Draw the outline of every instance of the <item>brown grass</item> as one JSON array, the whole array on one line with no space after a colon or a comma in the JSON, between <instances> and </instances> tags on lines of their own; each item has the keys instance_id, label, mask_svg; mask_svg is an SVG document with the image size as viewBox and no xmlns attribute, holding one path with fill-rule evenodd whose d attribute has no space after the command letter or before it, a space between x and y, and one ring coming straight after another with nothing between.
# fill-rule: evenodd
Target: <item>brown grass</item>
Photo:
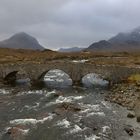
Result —
<instances>
[{"instance_id":1,"label":"brown grass","mask_svg":"<svg viewBox=\"0 0 140 140\"><path fill-rule=\"evenodd\" d=\"M59 61L66 60L70 60L83 59L87 59L89 60L88 63L99 65L113 65L130 66L139 66L140 64L140 52L134 52L128 53L124 52L118 53L120 52L85 52L67 53L60 53L53 51L40 51L28 50L16 49L12 49L0 48L0 64L13 63L26 63L30 62L37 63L46 63L47 61L54 60L61 60Z\"/></svg>"}]
</instances>

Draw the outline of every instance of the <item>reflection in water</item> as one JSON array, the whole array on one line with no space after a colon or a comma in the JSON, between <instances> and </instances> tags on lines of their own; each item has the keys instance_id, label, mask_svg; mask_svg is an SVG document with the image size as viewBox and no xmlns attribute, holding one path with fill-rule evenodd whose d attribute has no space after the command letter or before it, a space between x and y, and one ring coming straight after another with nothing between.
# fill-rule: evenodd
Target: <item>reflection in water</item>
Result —
<instances>
[{"instance_id":1,"label":"reflection in water","mask_svg":"<svg viewBox=\"0 0 140 140\"><path fill-rule=\"evenodd\" d=\"M67 87L72 85L72 81L69 75L62 71L63 70L56 69L55 70L51 70L45 75L44 80L46 82L46 86L47 85L55 87Z\"/></svg>"},{"instance_id":2,"label":"reflection in water","mask_svg":"<svg viewBox=\"0 0 140 140\"><path fill-rule=\"evenodd\" d=\"M92 73L88 74L87 75L83 77L82 82L85 86L89 87L94 86L106 86L110 83L109 82L101 78L98 74Z\"/></svg>"},{"instance_id":3,"label":"reflection in water","mask_svg":"<svg viewBox=\"0 0 140 140\"><path fill-rule=\"evenodd\" d=\"M61 88L68 87L72 86L72 82L73 82L69 75L63 71L58 69L53 69L55 70L51 70L48 72L47 73L44 78L45 86L50 87ZM86 75L82 78L82 82L85 87L92 87L99 86L103 87L108 85L109 83L109 82L101 78L98 74L94 73L91 73ZM24 79L20 79L16 80L16 85L19 86L30 86L31 82L30 84L30 79L28 78Z\"/></svg>"},{"instance_id":4,"label":"reflection in water","mask_svg":"<svg viewBox=\"0 0 140 140\"><path fill-rule=\"evenodd\" d=\"M50 70L45 76L44 80L46 83L46 85L54 87L67 87L72 85L72 80L69 75L64 72L61 70L56 69L54 70ZM85 84L83 85L87 87L98 86L106 86L110 83L109 82L103 79L97 74L93 73L89 73L91 74L88 74L82 78L82 83Z\"/></svg>"},{"instance_id":5,"label":"reflection in water","mask_svg":"<svg viewBox=\"0 0 140 140\"><path fill-rule=\"evenodd\" d=\"M16 80L16 85L21 86L26 86L30 85L30 79L28 78L24 79L20 79Z\"/></svg>"}]
</instances>

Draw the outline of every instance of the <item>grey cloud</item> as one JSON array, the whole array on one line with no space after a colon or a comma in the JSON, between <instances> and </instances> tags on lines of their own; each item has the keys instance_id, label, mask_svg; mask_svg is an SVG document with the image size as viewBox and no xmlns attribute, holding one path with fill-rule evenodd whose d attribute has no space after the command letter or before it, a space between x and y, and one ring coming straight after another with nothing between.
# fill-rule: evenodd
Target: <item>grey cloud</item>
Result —
<instances>
[{"instance_id":1,"label":"grey cloud","mask_svg":"<svg viewBox=\"0 0 140 140\"><path fill-rule=\"evenodd\" d=\"M126 31L139 26L140 22L140 17L139 10L140 1L138 0L78 0L21 0L0 0L0 39L4 39L4 38L8 37L17 32L24 31L38 38L41 44L49 48L67 47L76 46L81 46L86 47L92 43L92 42L97 41L103 39L107 39L121 31Z\"/></svg>"}]
</instances>

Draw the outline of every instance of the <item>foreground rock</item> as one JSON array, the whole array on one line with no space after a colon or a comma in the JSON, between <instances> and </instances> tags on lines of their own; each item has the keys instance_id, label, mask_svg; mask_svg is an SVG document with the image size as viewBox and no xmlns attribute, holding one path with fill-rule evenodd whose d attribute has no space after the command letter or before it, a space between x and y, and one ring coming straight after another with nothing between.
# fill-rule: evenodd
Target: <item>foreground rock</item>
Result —
<instances>
[{"instance_id":1,"label":"foreground rock","mask_svg":"<svg viewBox=\"0 0 140 140\"><path fill-rule=\"evenodd\" d=\"M25 136L25 134L26 136L29 130L26 128L25 127L25 126L18 125L18 126L8 128L6 134L7 135L14 140L20 140L18 139L23 140L24 140Z\"/></svg>"},{"instance_id":2,"label":"foreground rock","mask_svg":"<svg viewBox=\"0 0 140 140\"><path fill-rule=\"evenodd\" d=\"M124 128L125 132L130 136L133 136L134 134L134 129L133 129L129 126L128 126Z\"/></svg>"},{"instance_id":3,"label":"foreground rock","mask_svg":"<svg viewBox=\"0 0 140 140\"><path fill-rule=\"evenodd\" d=\"M134 118L135 116L134 112L129 112L127 116L129 118Z\"/></svg>"},{"instance_id":4,"label":"foreground rock","mask_svg":"<svg viewBox=\"0 0 140 140\"><path fill-rule=\"evenodd\" d=\"M58 115L62 115L69 112L75 113L81 111L81 109L78 105L70 103L67 103L65 102L63 103L57 107L54 111L54 113L56 113Z\"/></svg>"}]
</instances>

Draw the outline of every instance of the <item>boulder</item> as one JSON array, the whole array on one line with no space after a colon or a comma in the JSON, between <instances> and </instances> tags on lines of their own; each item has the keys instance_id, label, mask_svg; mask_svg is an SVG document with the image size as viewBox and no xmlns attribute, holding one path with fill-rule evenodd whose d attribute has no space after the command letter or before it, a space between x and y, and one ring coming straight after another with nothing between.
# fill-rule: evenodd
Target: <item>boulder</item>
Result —
<instances>
[{"instance_id":1,"label":"boulder","mask_svg":"<svg viewBox=\"0 0 140 140\"><path fill-rule=\"evenodd\" d=\"M20 140L24 139L24 137L28 132L29 131L26 127L25 129L25 126L17 125L19 126L16 126L8 128L6 134L7 134L14 140L19 140L20 138Z\"/></svg>"},{"instance_id":2,"label":"boulder","mask_svg":"<svg viewBox=\"0 0 140 140\"><path fill-rule=\"evenodd\" d=\"M54 110L54 113L58 114L56 115L61 115L66 113L69 112L73 112L73 113L81 111L81 109L78 105L70 103L65 102L63 103Z\"/></svg>"},{"instance_id":3,"label":"boulder","mask_svg":"<svg viewBox=\"0 0 140 140\"><path fill-rule=\"evenodd\" d=\"M130 136L133 136L134 134L134 129L131 128L131 126L126 126L124 129L126 133Z\"/></svg>"},{"instance_id":4,"label":"boulder","mask_svg":"<svg viewBox=\"0 0 140 140\"><path fill-rule=\"evenodd\" d=\"M127 116L129 118L134 118L135 116L136 115L132 112L129 112Z\"/></svg>"},{"instance_id":5,"label":"boulder","mask_svg":"<svg viewBox=\"0 0 140 140\"><path fill-rule=\"evenodd\" d=\"M138 122L140 122L140 116L136 117L137 121Z\"/></svg>"}]
</instances>

